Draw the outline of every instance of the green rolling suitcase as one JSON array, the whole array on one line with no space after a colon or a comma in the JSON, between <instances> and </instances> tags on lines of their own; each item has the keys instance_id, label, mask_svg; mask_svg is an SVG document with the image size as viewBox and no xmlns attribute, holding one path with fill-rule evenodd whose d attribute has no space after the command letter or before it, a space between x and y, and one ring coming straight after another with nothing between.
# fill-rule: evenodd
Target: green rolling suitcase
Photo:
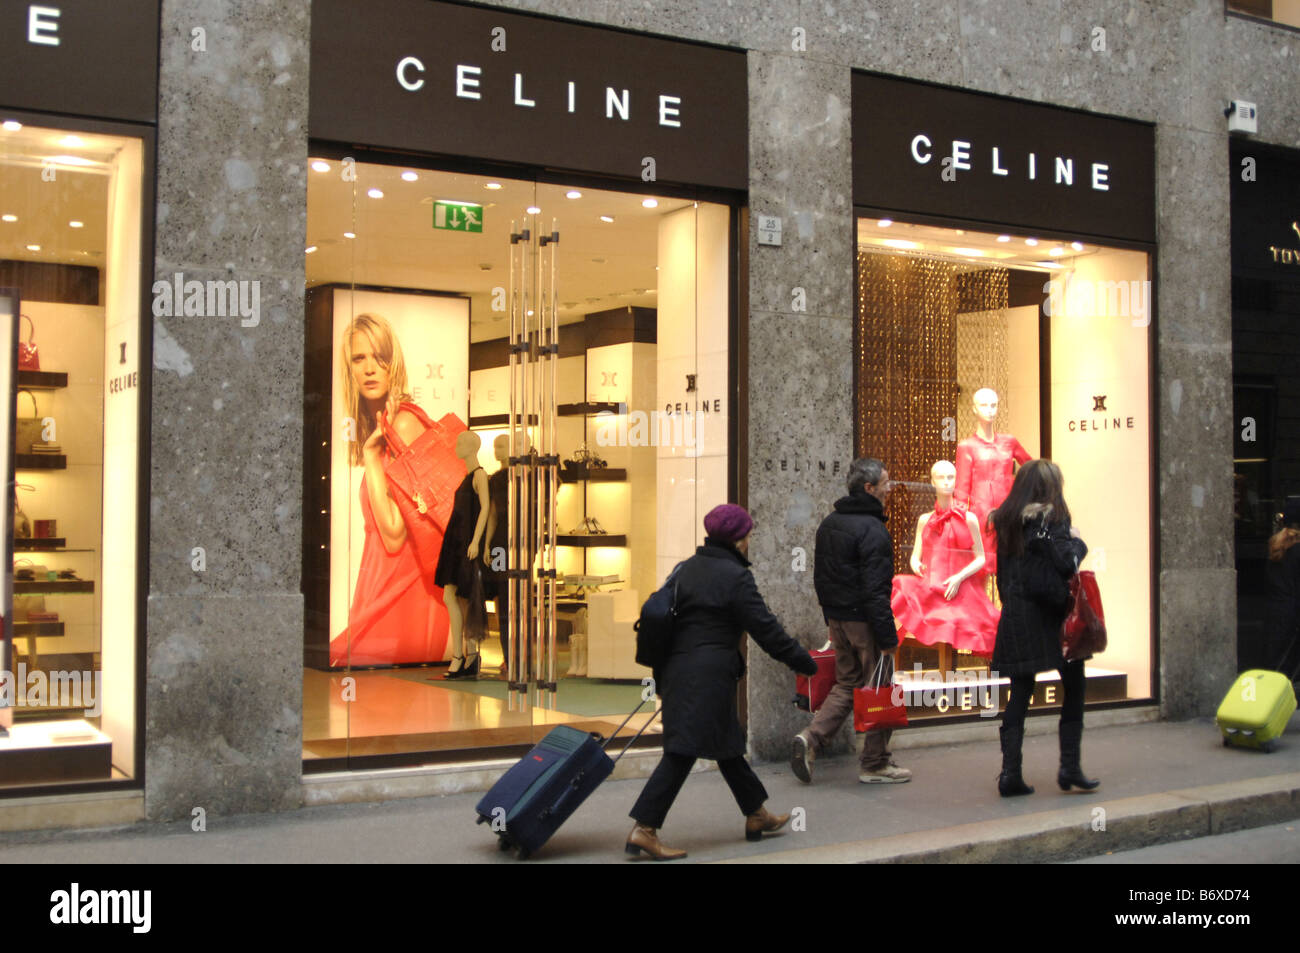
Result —
<instances>
[{"instance_id":1,"label":"green rolling suitcase","mask_svg":"<svg viewBox=\"0 0 1300 953\"><path fill-rule=\"evenodd\" d=\"M1222 733L1224 746L1234 745L1271 751L1277 738L1282 734L1297 706L1296 696L1290 678L1278 672L1257 669L1242 672L1218 708L1216 720Z\"/></svg>"}]
</instances>

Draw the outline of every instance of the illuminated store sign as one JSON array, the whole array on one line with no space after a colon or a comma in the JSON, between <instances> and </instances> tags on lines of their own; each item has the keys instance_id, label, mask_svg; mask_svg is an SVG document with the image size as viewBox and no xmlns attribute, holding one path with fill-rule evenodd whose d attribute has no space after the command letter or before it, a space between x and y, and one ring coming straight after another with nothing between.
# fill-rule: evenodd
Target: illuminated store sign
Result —
<instances>
[{"instance_id":1,"label":"illuminated store sign","mask_svg":"<svg viewBox=\"0 0 1300 953\"><path fill-rule=\"evenodd\" d=\"M656 181L669 181L733 189L747 189L747 66L744 52L678 42L520 14L419 0L376 0L365 5L365 27L359 28L355 0L315 0L312 7L310 122L312 138L578 170Z\"/></svg>"},{"instance_id":2,"label":"illuminated store sign","mask_svg":"<svg viewBox=\"0 0 1300 953\"><path fill-rule=\"evenodd\" d=\"M1300 265L1300 246L1294 248L1282 246L1270 245L1269 249L1273 262L1283 264ZM1293 221L1290 226L1296 233L1300 239L1300 221Z\"/></svg>"},{"instance_id":3,"label":"illuminated store sign","mask_svg":"<svg viewBox=\"0 0 1300 953\"><path fill-rule=\"evenodd\" d=\"M1154 243L1154 128L1147 124L857 72L852 77L854 205L877 210L894 210L1058 232Z\"/></svg>"}]
</instances>

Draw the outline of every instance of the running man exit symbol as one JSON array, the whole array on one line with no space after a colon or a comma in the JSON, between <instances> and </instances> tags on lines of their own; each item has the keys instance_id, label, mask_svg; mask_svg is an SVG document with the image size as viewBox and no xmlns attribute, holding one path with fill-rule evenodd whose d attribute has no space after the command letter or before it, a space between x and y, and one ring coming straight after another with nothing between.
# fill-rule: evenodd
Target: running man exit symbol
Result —
<instances>
[{"instance_id":1,"label":"running man exit symbol","mask_svg":"<svg viewBox=\"0 0 1300 953\"><path fill-rule=\"evenodd\" d=\"M435 202L433 227L440 229L482 233L483 209L481 205L459 202Z\"/></svg>"}]
</instances>

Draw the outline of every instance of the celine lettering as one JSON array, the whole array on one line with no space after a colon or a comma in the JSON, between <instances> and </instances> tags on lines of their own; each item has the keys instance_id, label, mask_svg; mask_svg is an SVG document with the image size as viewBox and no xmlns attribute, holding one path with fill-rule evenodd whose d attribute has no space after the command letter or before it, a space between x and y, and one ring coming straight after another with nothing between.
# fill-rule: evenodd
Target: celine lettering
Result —
<instances>
[{"instance_id":1,"label":"celine lettering","mask_svg":"<svg viewBox=\"0 0 1300 953\"><path fill-rule=\"evenodd\" d=\"M972 171L972 151L975 147L971 141L956 139L951 141L951 168L955 171ZM1055 156L1053 167L1053 184L1073 187L1075 178L1075 163L1072 157ZM924 134L917 134L911 141L910 149L913 160L920 165L928 164L933 158L933 144L930 138ZM1009 176L1016 162L1001 151L1000 147L992 146L989 153L989 167L992 174L1000 176ZM1090 182L1092 190L1109 191L1109 163L1093 162L1090 167ZM1022 172L1026 180L1037 181L1037 157L1034 152L1025 153L1025 161L1022 168L1017 168L1017 175Z\"/></svg>"},{"instance_id":2,"label":"celine lettering","mask_svg":"<svg viewBox=\"0 0 1300 953\"><path fill-rule=\"evenodd\" d=\"M60 39L58 34L61 12L59 8L48 6L32 5L28 9L28 42L32 44L54 46L60 45Z\"/></svg>"},{"instance_id":3,"label":"celine lettering","mask_svg":"<svg viewBox=\"0 0 1300 953\"><path fill-rule=\"evenodd\" d=\"M606 85L598 107L606 119L628 121L632 120L633 106L629 89ZM482 67L458 63L455 67L453 88L456 97L473 100L483 100L481 87ZM405 56L396 65L396 81L407 92L418 92L425 87L425 66L417 56ZM681 97L661 93L658 97L657 124L664 127L681 128ZM512 105L521 108L536 108L538 103L523 73L514 72ZM576 113L579 108L579 92L575 82L567 81L564 100L565 112Z\"/></svg>"}]
</instances>

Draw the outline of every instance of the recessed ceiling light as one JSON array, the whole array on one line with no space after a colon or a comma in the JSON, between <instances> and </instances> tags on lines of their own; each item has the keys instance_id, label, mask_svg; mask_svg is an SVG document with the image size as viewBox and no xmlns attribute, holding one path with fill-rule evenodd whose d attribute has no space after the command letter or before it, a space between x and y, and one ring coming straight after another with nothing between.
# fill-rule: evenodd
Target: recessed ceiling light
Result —
<instances>
[{"instance_id":1,"label":"recessed ceiling light","mask_svg":"<svg viewBox=\"0 0 1300 953\"><path fill-rule=\"evenodd\" d=\"M921 247L920 243L898 239L886 239L881 243L887 246L900 249L913 249Z\"/></svg>"},{"instance_id":2,"label":"recessed ceiling light","mask_svg":"<svg viewBox=\"0 0 1300 953\"><path fill-rule=\"evenodd\" d=\"M12 214L5 214L2 216L0 216L0 220L2 220L5 222L17 222L18 220L17 216Z\"/></svg>"},{"instance_id":3,"label":"recessed ceiling light","mask_svg":"<svg viewBox=\"0 0 1300 953\"><path fill-rule=\"evenodd\" d=\"M323 160L315 160L311 162L311 167L314 171L321 172L327 172L331 169L329 163Z\"/></svg>"},{"instance_id":4,"label":"recessed ceiling light","mask_svg":"<svg viewBox=\"0 0 1300 953\"><path fill-rule=\"evenodd\" d=\"M1011 235L1001 235L996 238L997 242L1005 243L1011 241Z\"/></svg>"},{"instance_id":5,"label":"recessed ceiling light","mask_svg":"<svg viewBox=\"0 0 1300 953\"><path fill-rule=\"evenodd\" d=\"M7 120L3 122L3 127L4 131L18 131L22 129L22 123L12 120Z\"/></svg>"},{"instance_id":6,"label":"recessed ceiling light","mask_svg":"<svg viewBox=\"0 0 1300 953\"><path fill-rule=\"evenodd\" d=\"M379 188L372 188L367 191L368 196L375 199L381 199L384 197L384 193Z\"/></svg>"},{"instance_id":7,"label":"recessed ceiling light","mask_svg":"<svg viewBox=\"0 0 1300 953\"><path fill-rule=\"evenodd\" d=\"M46 161L50 163L78 166L91 166L97 164L95 161L80 157L68 155L59 155L57 156L47 157Z\"/></svg>"},{"instance_id":8,"label":"recessed ceiling light","mask_svg":"<svg viewBox=\"0 0 1300 953\"><path fill-rule=\"evenodd\" d=\"M503 188L502 184L497 182L487 182L484 187L490 190L499 190Z\"/></svg>"},{"instance_id":9,"label":"recessed ceiling light","mask_svg":"<svg viewBox=\"0 0 1300 953\"><path fill-rule=\"evenodd\" d=\"M73 228L84 228L84 222L74 220L69 222L69 226Z\"/></svg>"},{"instance_id":10,"label":"recessed ceiling light","mask_svg":"<svg viewBox=\"0 0 1300 953\"><path fill-rule=\"evenodd\" d=\"M611 216L603 215L599 217L602 222L613 223L615 219Z\"/></svg>"},{"instance_id":11,"label":"recessed ceiling light","mask_svg":"<svg viewBox=\"0 0 1300 953\"><path fill-rule=\"evenodd\" d=\"M953 249L953 252L959 255L971 257L977 257L982 256L986 253L982 250L971 248L958 247Z\"/></svg>"},{"instance_id":12,"label":"recessed ceiling light","mask_svg":"<svg viewBox=\"0 0 1300 953\"><path fill-rule=\"evenodd\" d=\"M582 193L577 190L569 190L566 194L566 198L571 199L578 199L582 197Z\"/></svg>"},{"instance_id":13,"label":"recessed ceiling light","mask_svg":"<svg viewBox=\"0 0 1300 953\"><path fill-rule=\"evenodd\" d=\"M893 219L884 218L886 219L881 219L877 222L877 226L881 228L887 228L893 225Z\"/></svg>"},{"instance_id":14,"label":"recessed ceiling light","mask_svg":"<svg viewBox=\"0 0 1300 953\"><path fill-rule=\"evenodd\" d=\"M1058 246L1050 249L1049 254L1052 256L1060 256L1065 254L1065 248Z\"/></svg>"},{"instance_id":15,"label":"recessed ceiling light","mask_svg":"<svg viewBox=\"0 0 1300 953\"><path fill-rule=\"evenodd\" d=\"M84 146L84 140L75 135L68 135L59 141L60 145L71 148L78 148Z\"/></svg>"},{"instance_id":16,"label":"recessed ceiling light","mask_svg":"<svg viewBox=\"0 0 1300 953\"><path fill-rule=\"evenodd\" d=\"M418 175L413 171L407 170L402 173L401 177L404 181L413 182L418 180Z\"/></svg>"},{"instance_id":17,"label":"recessed ceiling light","mask_svg":"<svg viewBox=\"0 0 1300 953\"><path fill-rule=\"evenodd\" d=\"M1071 243L1071 247L1076 251L1083 251L1085 247L1083 243L1075 241Z\"/></svg>"},{"instance_id":18,"label":"recessed ceiling light","mask_svg":"<svg viewBox=\"0 0 1300 953\"><path fill-rule=\"evenodd\" d=\"M529 206L526 210L527 214L536 215L541 213L541 209L536 206Z\"/></svg>"},{"instance_id":19,"label":"recessed ceiling light","mask_svg":"<svg viewBox=\"0 0 1300 953\"><path fill-rule=\"evenodd\" d=\"M343 233L344 237L348 239L353 239L356 237L355 233L349 231Z\"/></svg>"},{"instance_id":20,"label":"recessed ceiling light","mask_svg":"<svg viewBox=\"0 0 1300 953\"><path fill-rule=\"evenodd\" d=\"M964 235L965 231L960 229L956 229L955 232L956 235Z\"/></svg>"},{"instance_id":21,"label":"recessed ceiling light","mask_svg":"<svg viewBox=\"0 0 1300 953\"><path fill-rule=\"evenodd\" d=\"M1035 238L1029 238L1025 240L1025 244L1029 246L1033 247L1038 245L1038 240Z\"/></svg>"},{"instance_id":22,"label":"recessed ceiling light","mask_svg":"<svg viewBox=\"0 0 1300 953\"><path fill-rule=\"evenodd\" d=\"M655 208L659 205L657 199L651 198L643 199L642 206L646 208Z\"/></svg>"},{"instance_id":23,"label":"recessed ceiling light","mask_svg":"<svg viewBox=\"0 0 1300 953\"><path fill-rule=\"evenodd\" d=\"M37 244L30 244L26 246L27 250L34 252L38 252L41 250L41 246Z\"/></svg>"},{"instance_id":24,"label":"recessed ceiling light","mask_svg":"<svg viewBox=\"0 0 1300 953\"><path fill-rule=\"evenodd\" d=\"M318 246L312 245L305 248L305 253L309 254L317 251Z\"/></svg>"}]
</instances>

